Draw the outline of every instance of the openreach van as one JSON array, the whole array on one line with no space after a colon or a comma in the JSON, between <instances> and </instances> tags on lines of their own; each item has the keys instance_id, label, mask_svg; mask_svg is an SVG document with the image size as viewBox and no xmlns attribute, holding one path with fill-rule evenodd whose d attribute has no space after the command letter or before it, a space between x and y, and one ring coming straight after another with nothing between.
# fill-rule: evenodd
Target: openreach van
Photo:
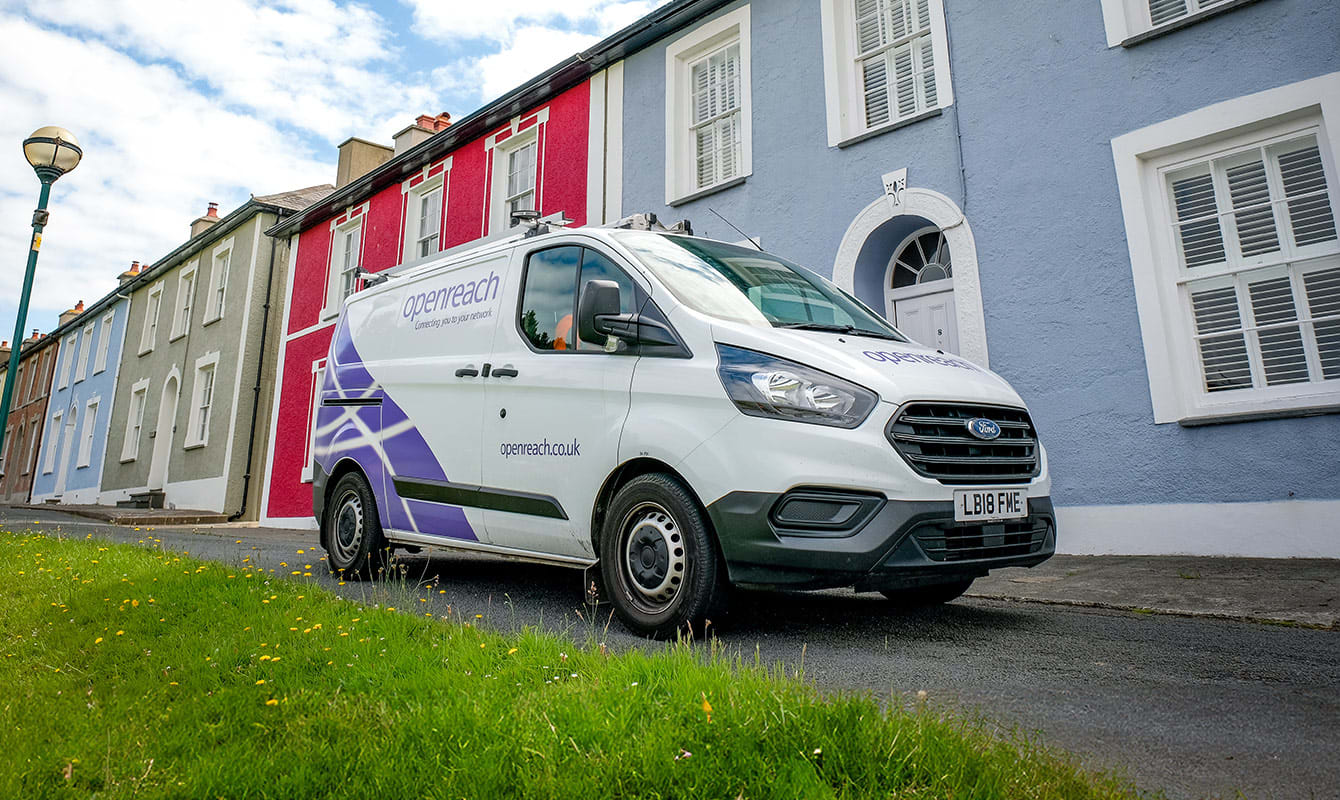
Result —
<instances>
[{"instance_id":1,"label":"openreach van","mask_svg":"<svg viewBox=\"0 0 1340 800\"><path fill-rule=\"evenodd\" d=\"M347 300L330 347L314 433L314 507L330 565L348 575L375 575L393 548L454 548L580 568L599 567L605 596L630 628L657 637L700 626L733 587L818 588L850 586L908 604L953 600L992 568L1036 565L1054 554L1056 533L1046 456L1023 401L1001 377L965 359L913 343L862 303L814 273L764 251L692 236L639 215L613 227L568 229L532 220L517 234L405 268Z\"/></svg>"}]
</instances>

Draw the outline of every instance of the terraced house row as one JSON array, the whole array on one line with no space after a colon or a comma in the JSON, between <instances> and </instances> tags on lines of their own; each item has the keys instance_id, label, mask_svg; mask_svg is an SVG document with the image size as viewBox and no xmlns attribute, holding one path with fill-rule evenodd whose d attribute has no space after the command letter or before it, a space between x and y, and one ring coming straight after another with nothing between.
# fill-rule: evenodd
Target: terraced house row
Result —
<instances>
[{"instance_id":1,"label":"terraced house row","mask_svg":"<svg viewBox=\"0 0 1340 800\"><path fill-rule=\"evenodd\" d=\"M99 498L163 491L167 501L242 510L260 489L258 517L267 524L312 527L312 441L317 392L340 303L372 273L394 273L457 246L510 230L517 210L567 216L572 225L605 224L637 211L690 220L696 233L730 241L751 241L829 277L916 339L1000 371L1025 396L1048 447L1062 551L1340 557L1340 466L1333 444L1340 432L1340 52L1340 20L1327 0L1041 0L1001 10L981 0L676 0L461 119L423 115L384 145L355 138L340 147L335 189L265 223L275 251L288 256L269 306L274 359L235 371L222 348L217 361L188 341L169 353L141 356L149 280L136 284L122 364L162 358L141 395L119 378ZM265 431L256 455L211 472L196 449L215 418L196 395L211 368L231 395L233 426L207 436L241 443L247 430ZM162 283L163 329L175 325L174 274ZM60 402L62 431L91 396ZM220 245L212 238L196 269L204 282ZM249 489L218 478L248 462ZM169 361L183 407L166 408ZM161 421L173 411L182 429L168 445ZM257 374L264 387L253 406L247 392ZM48 412L42 459L53 440Z\"/></svg>"}]
</instances>

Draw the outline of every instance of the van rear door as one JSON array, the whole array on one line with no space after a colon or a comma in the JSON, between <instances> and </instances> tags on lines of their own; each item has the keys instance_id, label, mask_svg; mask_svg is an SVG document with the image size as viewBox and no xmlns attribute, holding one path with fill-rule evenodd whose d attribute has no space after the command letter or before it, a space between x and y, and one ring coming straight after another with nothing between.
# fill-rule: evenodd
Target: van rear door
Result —
<instances>
[{"instance_id":1,"label":"van rear door","mask_svg":"<svg viewBox=\"0 0 1340 800\"><path fill-rule=\"evenodd\" d=\"M627 344L619 340L581 341L576 326L577 299L588 280L612 280L619 284L622 311L631 312L636 301L633 281L609 253L585 242L518 248L513 270L522 278L509 293L495 334L490 375L485 383L483 462L483 491L493 493L484 519L491 543L556 555L584 558L593 556L589 528L595 494L617 463L619 439L629 407L632 376L638 358Z\"/></svg>"}]
</instances>

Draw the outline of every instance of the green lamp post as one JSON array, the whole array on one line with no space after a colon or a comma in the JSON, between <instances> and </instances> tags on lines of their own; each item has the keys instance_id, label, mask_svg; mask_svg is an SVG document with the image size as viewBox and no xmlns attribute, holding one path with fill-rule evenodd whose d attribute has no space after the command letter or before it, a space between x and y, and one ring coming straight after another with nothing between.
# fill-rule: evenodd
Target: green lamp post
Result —
<instances>
[{"instance_id":1,"label":"green lamp post","mask_svg":"<svg viewBox=\"0 0 1340 800\"><path fill-rule=\"evenodd\" d=\"M46 126L37 130L22 143L25 157L34 169L41 183L38 206L34 213L32 223L33 232L27 262L27 266L18 308L15 332L2 396L0 400L0 453L4 446L4 431L16 383L27 313L37 260L42 240L42 233L49 216L46 210L52 184L61 176L77 167L82 157L82 151L74 135L67 130L56 126Z\"/></svg>"}]
</instances>

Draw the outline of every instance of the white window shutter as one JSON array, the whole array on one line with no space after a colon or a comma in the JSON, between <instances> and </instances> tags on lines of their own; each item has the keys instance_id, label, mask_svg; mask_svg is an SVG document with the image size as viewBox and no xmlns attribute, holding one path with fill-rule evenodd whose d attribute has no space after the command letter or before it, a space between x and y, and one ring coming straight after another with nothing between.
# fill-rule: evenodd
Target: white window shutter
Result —
<instances>
[{"instance_id":1,"label":"white window shutter","mask_svg":"<svg viewBox=\"0 0 1340 800\"><path fill-rule=\"evenodd\" d=\"M1232 286L1192 292L1191 302L1202 367L1202 374L1205 390L1211 392L1252 387L1252 380L1250 362L1241 325L1236 292Z\"/></svg>"},{"instance_id":2,"label":"white window shutter","mask_svg":"<svg viewBox=\"0 0 1340 800\"><path fill-rule=\"evenodd\" d=\"M1248 287L1260 350L1263 374L1267 385L1305 382L1309 380L1307 358L1294 301L1290 278L1286 275L1250 283Z\"/></svg>"},{"instance_id":3,"label":"white window shutter","mask_svg":"<svg viewBox=\"0 0 1340 800\"><path fill-rule=\"evenodd\" d=\"M878 0L855 0L855 7L857 42L857 48L858 54L868 52L876 49L884 43L882 3Z\"/></svg>"},{"instance_id":4,"label":"white window shutter","mask_svg":"<svg viewBox=\"0 0 1340 800\"><path fill-rule=\"evenodd\" d=\"M1176 221L1176 228L1185 266L1189 268L1222 262L1226 259L1222 233L1217 213L1212 176L1207 171L1203 173L1171 181Z\"/></svg>"},{"instance_id":5,"label":"white window shutter","mask_svg":"<svg viewBox=\"0 0 1340 800\"><path fill-rule=\"evenodd\" d=\"M1314 145L1282 154L1278 160L1295 246L1301 246L1334 240L1338 237L1319 148Z\"/></svg>"},{"instance_id":6,"label":"white window shutter","mask_svg":"<svg viewBox=\"0 0 1340 800\"><path fill-rule=\"evenodd\" d=\"M1340 379L1340 267L1307 273L1303 279L1310 317L1313 321L1313 332L1317 347L1320 366L1324 379Z\"/></svg>"},{"instance_id":7,"label":"white window shutter","mask_svg":"<svg viewBox=\"0 0 1340 800\"><path fill-rule=\"evenodd\" d=\"M1236 226L1240 251L1243 256L1253 256L1278 250L1279 245L1264 161L1258 157L1250 162L1226 168L1225 173Z\"/></svg>"},{"instance_id":8,"label":"white window shutter","mask_svg":"<svg viewBox=\"0 0 1340 800\"><path fill-rule=\"evenodd\" d=\"M1186 15L1190 12L1186 0L1148 0L1151 23L1156 26Z\"/></svg>"},{"instance_id":9,"label":"white window shutter","mask_svg":"<svg viewBox=\"0 0 1340 800\"><path fill-rule=\"evenodd\" d=\"M887 67L885 57L881 54L865 61L862 65L862 86L865 104L867 126L873 127L889 121L890 108L889 110Z\"/></svg>"}]
</instances>

